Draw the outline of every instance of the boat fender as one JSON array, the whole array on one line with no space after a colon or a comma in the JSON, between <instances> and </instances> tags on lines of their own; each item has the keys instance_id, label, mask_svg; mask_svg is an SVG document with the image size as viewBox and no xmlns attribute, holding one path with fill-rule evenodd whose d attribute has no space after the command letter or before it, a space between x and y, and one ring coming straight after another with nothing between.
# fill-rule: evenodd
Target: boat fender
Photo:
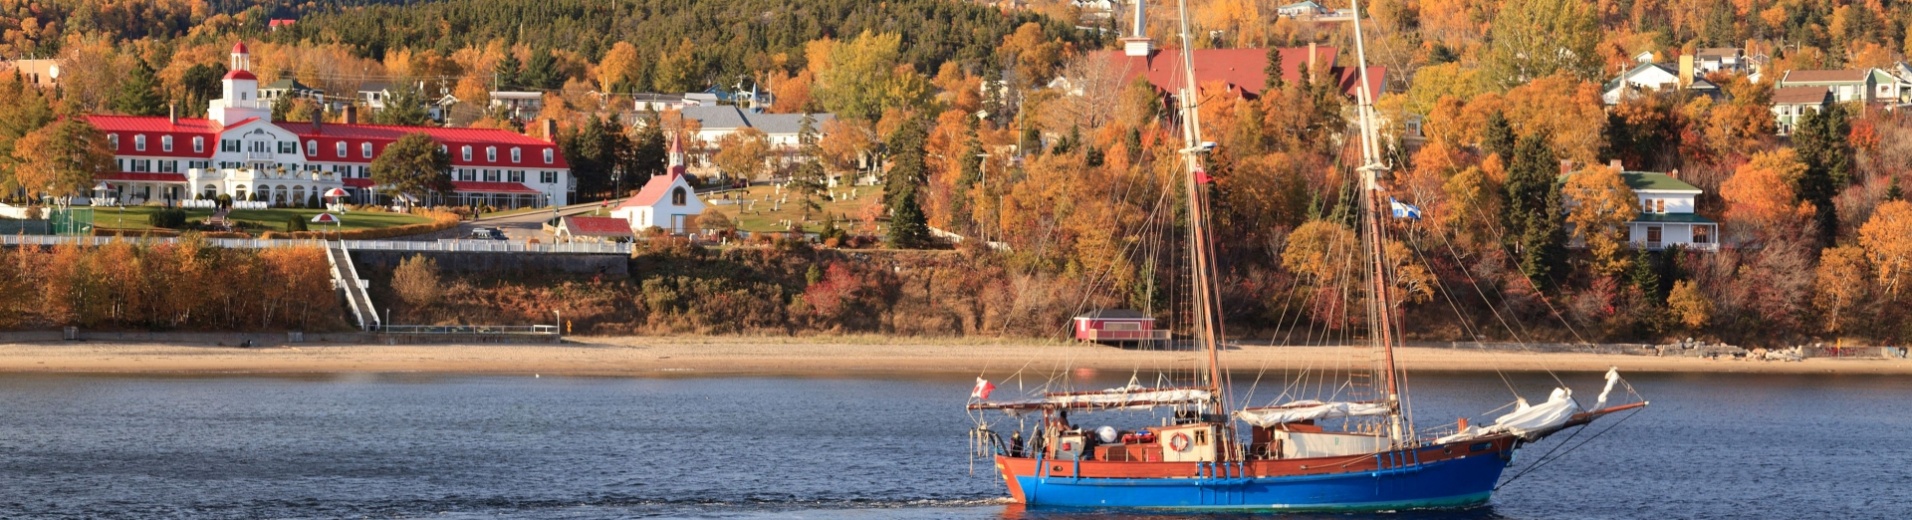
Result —
<instances>
[{"instance_id":1,"label":"boat fender","mask_svg":"<svg viewBox=\"0 0 1912 520\"><path fill-rule=\"evenodd\" d=\"M1187 451L1190 445L1190 439L1185 433L1177 432L1169 440L1168 446L1172 451L1181 452Z\"/></svg>"}]
</instances>

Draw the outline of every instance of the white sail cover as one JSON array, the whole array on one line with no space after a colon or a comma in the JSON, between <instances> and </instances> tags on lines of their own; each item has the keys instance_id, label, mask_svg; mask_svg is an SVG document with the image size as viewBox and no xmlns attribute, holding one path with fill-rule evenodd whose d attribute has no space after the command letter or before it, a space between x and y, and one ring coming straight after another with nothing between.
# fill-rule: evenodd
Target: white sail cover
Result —
<instances>
[{"instance_id":1,"label":"white sail cover","mask_svg":"<svg viewBox=\"0 0 1912 520\"><path fill-rule=\"evenodd\" d=\"M1518 400L1516 410L1496 419L1494 424L1485 428L1471 426L1452 435L1439 438L1435 442L1442 443L1474 437L1503 433L1510 433L1524 436L1534 432L1545 433L1557 430L1582 409L1571 397L1571 390L1564 388L1555 388L1547 401L1538 405L1529 405L1524 399ZM1605 408L1609 395L1620 379L1616 366L1605 375L1606 384L1593 409L1597 411Z\"/></svg>"},{"instance_id":2,"label":"white sail cover","mask_svg":"<svg viewBox=\"0 0 1912 520\"><path fill-rule=\"evenodd\" d=\"M1267 427L1279 424L1310 420L1368 416L1381 416L1389 414L1389 407L1384 403L1350 402L1326 402L1315 400L1300 400L1274 407L1244 410L1235 413L1237 417L1255 426Z\"/></svg>"},{"instance_id":3,"label":"white sail cover","mask_svg":"<svg viewBox=\"0 0 1912 520\"><path fill-rule=\"evenodd\" d=\"M1170 404L1207 402L1211 396L1209 390L1184 388L1172 389L1152 389L1132 387L1112 388L1101 392L1093 392L1047 395L1043 400L1049 404L1060 407L1075 408L1110 408L1149 407Z\"/></svg>"}]
</instances>

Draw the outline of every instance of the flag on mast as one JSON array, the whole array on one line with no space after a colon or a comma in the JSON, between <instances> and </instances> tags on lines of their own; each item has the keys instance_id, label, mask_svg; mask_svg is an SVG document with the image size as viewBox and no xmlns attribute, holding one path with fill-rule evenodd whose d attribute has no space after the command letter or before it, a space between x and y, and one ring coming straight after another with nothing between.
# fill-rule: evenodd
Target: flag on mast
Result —
<instances>
[{"instance_id":1,"label":"flag on mast","mask_svg":"<svg viewBox=\"0 0 1912 520\"><path fill-rule=\"evenodd\" d=\"M976 385L972 391L971 398L981 401L986 401L991 392L995 389L995 385L980 377L976 381Z\"/></svg>"},{"instance_id":2,"label":"flag on mast","mask_svg":"<svg viewBox=\"0 0 1912 520\"><path fill-rule=\"evenodd\" d=\"M1405 218L1415 220L1421 220L1421 210L1415 206L1400 202L1390 197L1389 201L1391 208L1393 217L1398 218Z\"/></svg>"}]
</instances>

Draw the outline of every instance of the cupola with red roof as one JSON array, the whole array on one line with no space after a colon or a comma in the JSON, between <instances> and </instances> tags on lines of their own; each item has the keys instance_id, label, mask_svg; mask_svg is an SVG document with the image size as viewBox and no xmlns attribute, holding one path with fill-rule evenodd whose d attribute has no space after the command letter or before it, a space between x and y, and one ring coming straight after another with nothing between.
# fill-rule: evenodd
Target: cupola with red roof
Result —
<instances>
[{"instance_id":1,"label":"cupola with red roof","mask_svg":"<svg viewBox=\"0 0 1912 520\"><path fill-rule=\"evenodd\" d=\"M244 41L236 42L232 49L230 61L230 71L222 78L222 98L209 103L208 118L218 122L222 125L228 125L251 118L269 120L271 112L268 104L261 102L258 98L258 79L250 70L249 51Z\"/></svg>"}]
</instances>

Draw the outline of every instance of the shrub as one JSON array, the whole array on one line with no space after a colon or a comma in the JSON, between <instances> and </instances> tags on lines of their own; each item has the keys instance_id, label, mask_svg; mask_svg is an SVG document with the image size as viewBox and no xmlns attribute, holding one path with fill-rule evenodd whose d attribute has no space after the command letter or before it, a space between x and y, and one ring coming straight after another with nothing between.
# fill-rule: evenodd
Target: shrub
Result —
<instances>
[{"instance_id":1,"label":"shrub","mask_svg":"<svg viewBox=\"0 0 1912 520\"><path fill-rule=\"evenodd\" d=\"M440 298L440 289L438 269L435 261L422 255L414 255L401 261L398 267L393 271L392 286L399 297L409 304L420 307L430 307Z\"/></svg>"},{"instance_id":2,"label":"shrub","mask_svg":"<svg viewBox=\"0 0 1912 520\"><path fill-rule=\"evenodd\" d=\"M215 198L216 206L220 208L229 208L233 201L232 197L228 194L220 193Z\"/></svg>"},{"instance_id":3,"label":"shrub","mask_svg":"<svg viewBox=\"0 0 1912 520\"><path fill-rule=\"evenodd\" d=\"M182 209L173 208L171 209L162 209L150 214L148 220L149 225L156 228L177 229L185 227L187 219L187 213Z\"/></svg>"},{"instance_id":4,"label":"shrub","mask_svg":"<svg viewBox=\"0 0 1912 520\"><path fill-rule=\"evenodd\" d=\"M288 218L286 231L293 232L308 231L307 223L305 219L296 215Z\"/></svg>"}]
</instances>

